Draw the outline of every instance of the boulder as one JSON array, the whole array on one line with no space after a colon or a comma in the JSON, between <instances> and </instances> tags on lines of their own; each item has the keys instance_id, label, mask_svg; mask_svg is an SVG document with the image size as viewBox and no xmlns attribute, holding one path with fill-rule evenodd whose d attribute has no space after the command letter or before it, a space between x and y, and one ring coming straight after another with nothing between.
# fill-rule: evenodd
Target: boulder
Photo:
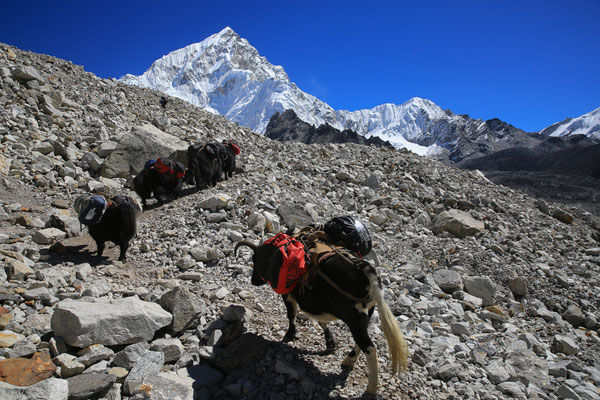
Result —
<instances>
[{"instance_id":1,"label":"boulder","mask_svg":"<svg viewBox=\"0 0 600 400\"><path fill-rule=\"evenodd\" d=\"M496 286L490 278L486 276L481 276L477 277L472 277L465 279L464 284L466 292L473 296L477 297L481 299L484 306L489 306L494 304L494 298L496 290Z\"/></svg>"},{"instance_id":2,"label":"boulder","mask_svg":"<svg viewBox=\"0 0 600 400\"><path fill-rule=\"evenodd\" d=\"M34 354L31 359L20 358L10 359L5 359L0 361L0 381L8 383L17 386L29 386L44 380L52 376L56 369L56 365L52 361L48 353L44 352L39 352Z\"/></svg>"},{"instance_id":3,"label":"boulder","mask_svg":"<svg viewBox=\"0 0 600 400\"><path fill-rule=\"evenodd\" d=\"M136 393L144 378L146 377L150 377L159 373L164 363L164 356L162 352L148 351L144 355L133 367L126 378L123 384L124 393L131 395Z\"/></svg>"},{"instance_id":4,"label":"boulder","mask_svg":"<svg viewBox=\"0 0 600 400\"><path fill-rule=\"evenodd\" d=\"M93 396L100 394L109 389L116 382L116 376L104 373L89 373L87 374L79 375L67 379L68 383L69 396L68 400L83 400L93 398Z\"/></svg>"},{"instance_id":5,"label":"boulder","mask_svg":"<svg viewBox=\"0 0 600 400\"><path fill-rule=\"evenodd\" d=\"M0 382L0 399L7 400L68 400L69 388L67 380L54 378L49 378L30 386L22 387L9 384L4 382Z\"/></svg>"},{"instance_id":6,"label":"boulder","mask_svg":"<svg viewBox=\"0 0 600 400\"><path fill-rule=\"evenodd\" d=\"M158 302L163 308L172 313L173 317L171 328L172 333L179 333L191 326L196 320L206 309L205 303L199 298L188 290L188 288L184 286L179 286L164 294Z\"/></svg>"},{"instance_id":7,"label":"boulder","mask_svg":"<svg viewBox=\"0 0 600 400\"><path fill-rule=\"evenodd\" d=\"M67 344L78 347L84 347L92 344L119 345L151 340L157 330L171 323L173 317L157 304L143 301L136 297L130 297L115 300L110 303L67 300L62 301L57 305L51 321L51 325L55 335L63 337Z\"/></svg>"},{"instance_id":8,"label":"boulder","mask_svg":"<svg viewBox=\"0 0 600 400\"><path fill-rule=\"evenodd\" d=\"M281 216L283 223L289 227L295 226L302 227L316 223L318 216L314 210L301 204L293 202L288 202L280 205L277 209L277 213Z\"/></svg>"},{"instance_id":9,"label":"boulder","mask_svg":"<svg viewBox=\"0 0 600 400\"><path fill-rule=\"evenodd\" d=\"M446 293L451 293L457 290L461 290L463 284L461 275L457 272L452 270L446 269L439 269L433 272L433 277L435 282L440 288L440 289Z\"/></svg>"},{"instance_id":10,"label":"boulder","mask_svg":"<svg viewBox=\"0 0 600 400\"><path fill-rule=\"evenodd\" d=\"M432 232L437 235L442 232L448 232L459 238L464 238L468 236L476 235L484 230L484 222L474 219L469 213L454 209L444 211L435 217L432 222Z\"/></svg>"},{"instance_id":11,"label":"boulder","mask_svg":"<svg viewBox=\"0 0 600 400\"><path fill-rule=\"evenodd\" d=\"M104 162L101 169L101 175L105 177L112 178L118 177L127 178L132 175L136 174L142 170L146 161L150 159L155 159L159 157L173 158L176 152L186 150L188 146L185 142L174 136L164 132L150 124L146 124L136 128L131 132L123 136L116 148Z\"/></svg>"}]
</instances>

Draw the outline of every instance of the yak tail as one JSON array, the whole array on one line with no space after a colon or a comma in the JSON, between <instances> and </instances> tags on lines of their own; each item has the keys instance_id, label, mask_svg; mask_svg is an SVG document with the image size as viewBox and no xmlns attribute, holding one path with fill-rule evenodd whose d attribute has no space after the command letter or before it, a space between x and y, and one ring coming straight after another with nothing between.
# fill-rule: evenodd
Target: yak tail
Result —
<instances>
[{"instance_id":1,"label":"yak tail","mask_svg":"<svg viewBox=\"0 0 600 400\"><path fill-rule=\"evenodd\" d=\"M397 321L390 309L384 298L383 291L377 286L376 282L372 282L371 288L374 288L374 295L378 308L381 327L385 337L391 357L392 365L392 374L402 371L406 371L407 365L408 347L403 334Z\"/></svg>"}]
</instances>

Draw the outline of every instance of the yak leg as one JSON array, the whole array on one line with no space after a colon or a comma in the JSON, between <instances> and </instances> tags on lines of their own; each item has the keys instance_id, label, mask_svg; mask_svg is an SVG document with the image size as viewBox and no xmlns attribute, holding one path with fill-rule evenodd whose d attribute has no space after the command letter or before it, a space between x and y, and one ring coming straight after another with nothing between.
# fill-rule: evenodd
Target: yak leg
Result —
<instances>
[{"instance_id":1,"label":"yak leg","mask_svg":"<svg viewBox=\"0 0 600 400\"><path fill-rule=\"evenodd\" d=\"M105 242L103 241L96 240L97 250L97 256L102 256L103 252L105 248Z\"/></svg>"},{"instance_id":2,"label":"yak leg","mask_svg":"<svg viewBox=\"0 0 600 400\"><path fill-rule=\"evenodd\" d=\"M322 327L324 334L326 346L326 350L325 350L324 354L329 354L334 352L335 350L336 344L333 336L331 332L328 327L326 322L319 322L319 325Z\"/></svg>"},{"instance_id":3,"label":"yak leg","mask_svg":"<svg viewBox=\"0 0 600 400\"><path fill-rule=\"evenodd\" d=\"M356 361L361 352L361 350L359 346L355 344L354 348L350 351L343 361L341 366L353 368Z\"/></svg>"},{"instance_id":4,"label":"yak leg","mask_svg":"<svg viewBox=\"0 0 600 400\"><path fill-rule=\"evenodd\" d=\"M368 370L368 383L366 391L369 394L376 394L379 386L379 368L376 349L368 334L368 330L369 316L365 313L359 312L347 321L345 321L349 328L355 341L356 346L366 355ZM344 361L349 363L359 355L354 349ZM357 354L353 357L351 357L353 352Z\"/></svg>"},{"instance_id":5,"label":"yak leg","mask_svg":"<svg viewBox=\"0 0 600 400\"><path fill-rule=\"evenodd\" d=\"M298 312L298 306L296 302L292 300L287 295L283 295L283 299L286 309L289 322L289 326L288 330L284 336L283 342L289 342L294 340L296 336L296 330L295 325L296 319Z\"/></svg>"},{"instance_id":6,"label":"yak leg","mask_svg":"<svg viewBox=\"0 0 600 400\"><path fill-rule=\"evenodd\" d=\"M125 262L126 260L126 252L128 248L128 243L126 242L122 242L124 243L119 244L120 251L120 255L118 259L118 261L122 261Z\"/></svg>"}]
</instances>

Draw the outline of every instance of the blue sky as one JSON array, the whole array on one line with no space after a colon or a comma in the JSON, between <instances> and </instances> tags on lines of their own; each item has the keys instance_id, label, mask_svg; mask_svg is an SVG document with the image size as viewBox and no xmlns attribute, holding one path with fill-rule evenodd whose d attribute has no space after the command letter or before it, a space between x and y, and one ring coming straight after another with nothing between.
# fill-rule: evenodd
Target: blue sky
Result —
<instances>
[{"instance_id":1,"label":"blue sky","mask_svg":"<svg viewBox=\"0 0 600 400\"><path fill-rule=\"evenodd\" d=\"M127 73L141 74L157 59L171 51L202 40L229 25L273 64L283 66L291 80L303 90L318 97L336 109L358 110L386 103L400 104L415 96L430 99L445 109L483 119L499 118L527 131L536 131L568 117L576 117L600 107L600 1L596 0L501 0L388 1L236 1L75 1L51 1L5 2L1 8L0 41L20 48L70 60L101 77L119 77Z\"/></svg>"}]
</instances>

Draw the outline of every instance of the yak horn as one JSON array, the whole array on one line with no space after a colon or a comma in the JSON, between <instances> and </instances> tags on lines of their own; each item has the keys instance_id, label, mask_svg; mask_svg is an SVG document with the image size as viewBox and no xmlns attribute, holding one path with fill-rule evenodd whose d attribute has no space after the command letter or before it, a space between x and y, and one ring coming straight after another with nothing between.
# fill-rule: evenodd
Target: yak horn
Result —
<instances>
[{"instance_id":1,"label":"yak horn","mask_svg":"<svg viewBox=\"0 0 600 400\"><path fill-rule=\"evenodd\" d=\"M252 242L246 240L242 240L235 245L234 250L234 256L237 256L237 251L240 246L245 246L250 247L255 252L258 247L258 246Z\"/></svg>"}]
</instances>

